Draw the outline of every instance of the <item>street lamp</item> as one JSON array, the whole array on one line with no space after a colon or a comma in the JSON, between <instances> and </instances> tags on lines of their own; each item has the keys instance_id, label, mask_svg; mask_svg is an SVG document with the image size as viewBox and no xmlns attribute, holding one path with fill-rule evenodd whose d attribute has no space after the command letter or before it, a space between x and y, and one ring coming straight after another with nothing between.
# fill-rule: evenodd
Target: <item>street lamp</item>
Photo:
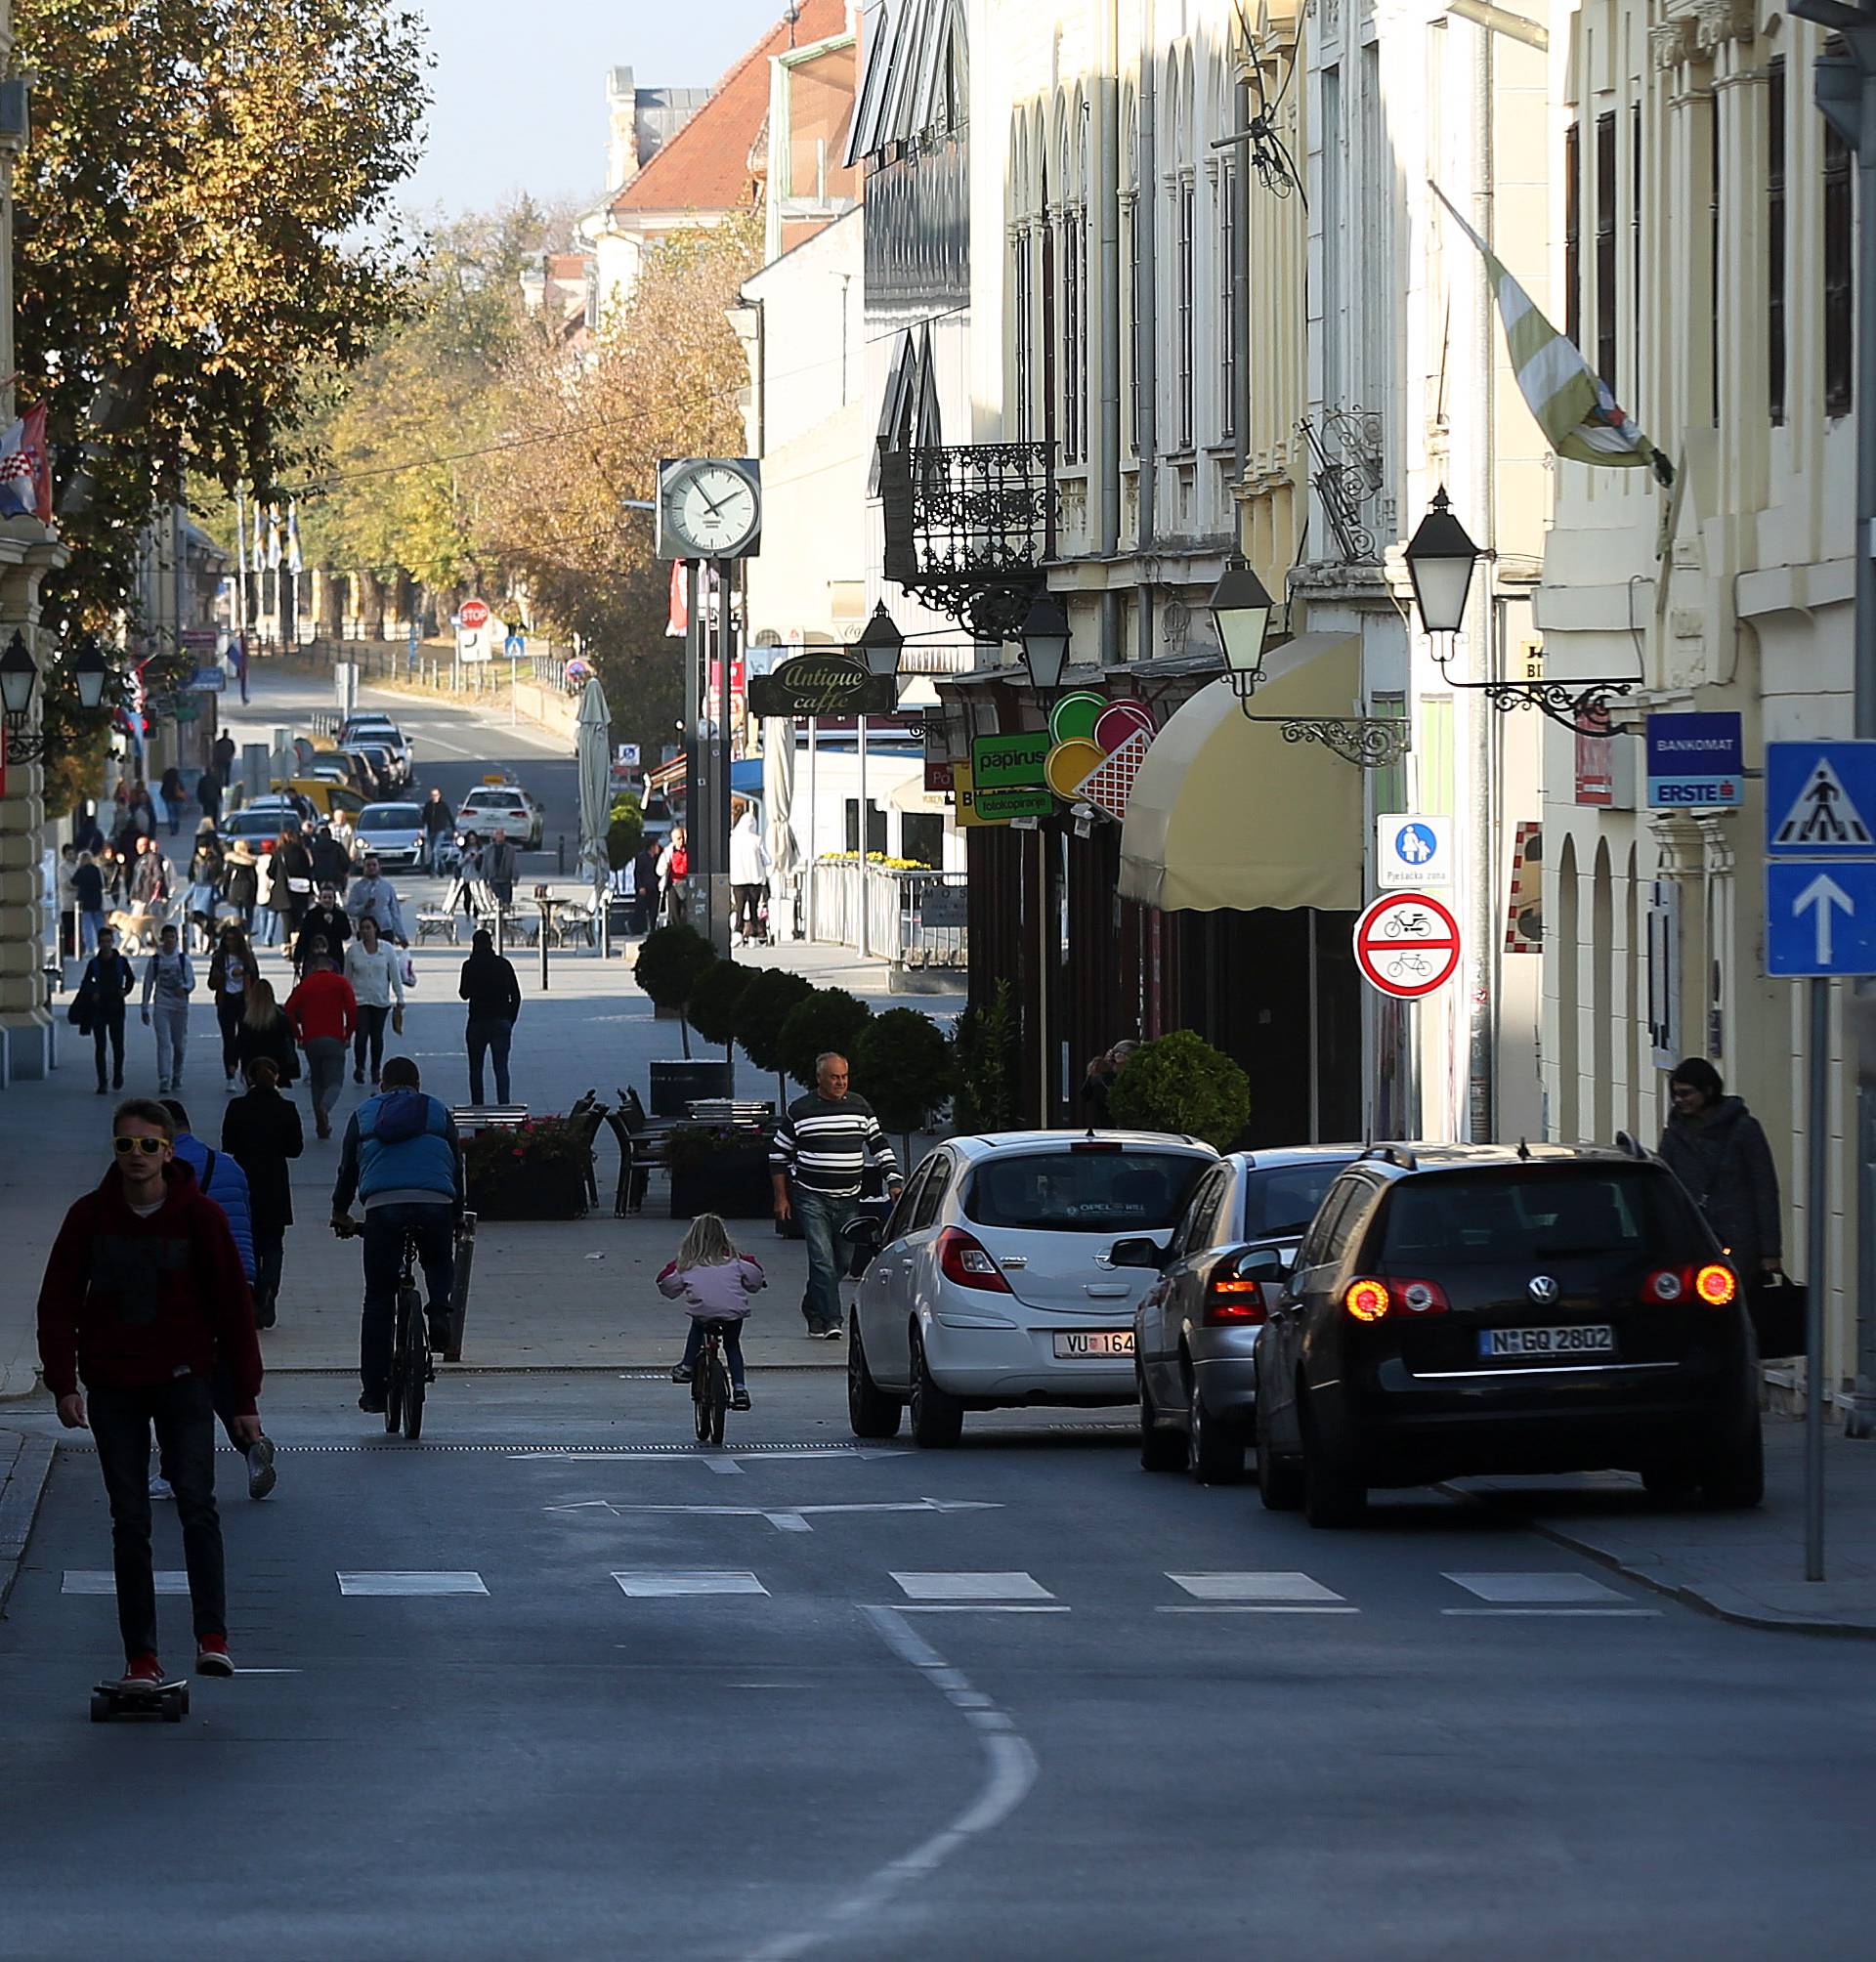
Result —
<instances>
[{"instance_id":1,"label":"street lamp","mask_svg":"<svg viewBox=\"0 0 1876 1962\"><path fill-rule=\"evenodd\" d=\"M1431 507L1403 550L1424 630L1429 634L1455 634L1462 630L1470 589L1480 551L1452 511L1443 486L1434 494Z\"/></svg>"},{"instance_id":2,"label":"street lamp","mask_svg":"<svg viewBox=\"0 0 1876 1962\"><path fill-rule=\"evenodd\" d=\"M1227 666L1227 679L1242 704L1248 700L1261 682L1264 645L1273 610L1273 601L1256 573L1240 558L1232 556L1211 595L1210 609Z\"/></svg>"},{"instance_id":3,"label":"street lamp","mask_svg":"<svg viewBox=\"0 0 1876 1962\"><path fill-rule=\"evenodd\" d=\"M1045 591L1034 600L1018 631L1023 655L1033 688L1040 694L1047 694L1059 689L1070 647L1071 625L1064 608L1052 594Z\"/></svg>"},{"instance_id":4,"label":"street lamp","mask_svg":"<svg viewBox=\"0 0 1876 1962\"><path fill-rule=\"evenodd\" d=\"M87 633L82 638L72 671L81 705L89 710L102 706L105 689L111 671L99 647L94 635Z\"/></svg>"},{"instance_id":5,"label":"street lamp","mask_svg":"<svg viewBox=\"0 0 1876 1962\"><path fill-rule=\"evenodd\" d=\"M874 676L896 677L899 669L905 637L883 604L878 603L858 643L867 670Z\"/></svg>"},{"instance_id":6,"label":"street lamp","mask_svg":"<svg viewBox=\"0 0 1876 1962\"><path fill-rule=\"evenodd\" d=\"M30 703L40 675L21 632L16 628L0 661L0 704L3 708L8 754L21 763L37 761L43 754L43 735L26 727Z\"/></svg>"}]
</instances>

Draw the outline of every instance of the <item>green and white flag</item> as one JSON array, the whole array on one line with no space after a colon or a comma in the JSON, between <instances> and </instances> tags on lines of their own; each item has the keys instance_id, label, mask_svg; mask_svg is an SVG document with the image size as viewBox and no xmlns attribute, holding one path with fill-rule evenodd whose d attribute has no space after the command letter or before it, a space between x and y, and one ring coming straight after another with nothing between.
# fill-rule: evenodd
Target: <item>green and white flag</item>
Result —
<instances>
[{"instance_id":1,"label":"green and white flag","mask_svg":"<svg viewBox=\"0 0 1876 1962\"><path fill-rule=\"evenodd\" d=\"M1664 487L1674 484L1675 471L1620 405L1574 343L1548 320L1515 278L1434 184L1428 187L1482 256L1506 332L1509 352L1521 393L1556 453L1591 465L1617 467L1646 465Z\"/></svg>"}]
</instances>

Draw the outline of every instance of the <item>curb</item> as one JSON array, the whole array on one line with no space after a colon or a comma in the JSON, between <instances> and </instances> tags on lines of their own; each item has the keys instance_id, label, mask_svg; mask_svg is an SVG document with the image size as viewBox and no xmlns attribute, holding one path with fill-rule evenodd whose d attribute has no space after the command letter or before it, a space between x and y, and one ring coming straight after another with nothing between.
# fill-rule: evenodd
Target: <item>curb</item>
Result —
<instances>
[{"instance_id":1,"label":"curb","mask_svg":"<svg viewBox=\"0 0 1876 1962\"><path fill-rule=\"evenodd\" d=\"M24 1553L58 1445L52 1440L0 1431L0 1461L7 1468L0 1479L0 1609L4 1607Z\"/></svg>"},{"instance_id":2,"label":"curb","mask_svg":"<svg viewBox=\"0 0 1876 1962\"><path fill-rule=\"evenodd\" d=\"M0 1368L0 1404L31 1401L41 1393L42 1386L36 1365L27 1367L23 1372ZM22 1384L19 1380L22 1373L25 1378Z\"/></svg>"}]
</instances>

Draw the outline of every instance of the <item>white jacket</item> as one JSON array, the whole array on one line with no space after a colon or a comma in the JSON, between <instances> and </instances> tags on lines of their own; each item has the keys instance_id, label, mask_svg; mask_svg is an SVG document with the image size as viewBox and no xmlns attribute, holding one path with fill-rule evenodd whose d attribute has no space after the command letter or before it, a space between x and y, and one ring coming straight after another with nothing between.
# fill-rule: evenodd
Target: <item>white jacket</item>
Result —
<instances>
[{"instance_id":1,"label":"white jacket","mask_svg":"<svg viewBox=\"0 0 1876 1962\"><path fill-rule=\"evenodd\" d=\"M382 939L375 953L367 953L361 939L355 938L347 943L344 960L344 974L361 1005L378 1006L403 1005L405 998L402 971L402 958L394 945Z\"/></svg>"},{"instance_id":2,"label":"white jacket","mask_svg":"<svg viewBox=\"0 0 1876 1962\"><path fill-rule=\"evenodd\" d=\"M732 885L761 885L768 879L771 860L752 813L746 813L732 830L730 840L730 877Z\"/></svg>"}]
</instances>

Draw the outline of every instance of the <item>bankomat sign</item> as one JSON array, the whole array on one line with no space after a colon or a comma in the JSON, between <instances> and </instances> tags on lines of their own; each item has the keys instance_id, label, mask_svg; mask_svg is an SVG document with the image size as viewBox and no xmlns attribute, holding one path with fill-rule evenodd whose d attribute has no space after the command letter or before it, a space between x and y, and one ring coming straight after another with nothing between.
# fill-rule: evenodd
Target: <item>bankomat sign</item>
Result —
<instances>
[{"instance_id":1,"label":"bankomat sign","mask_svg":"<svg viewBox=\"0 0 1876 1962\"><path fill-rule=\"evenodd\" d=\"M1738 712L1650 713L1645 725L1646 801L1650 809L1723 808L1738 806L1743 800L1742 718Z\"/></svg>"}]
</instances>

